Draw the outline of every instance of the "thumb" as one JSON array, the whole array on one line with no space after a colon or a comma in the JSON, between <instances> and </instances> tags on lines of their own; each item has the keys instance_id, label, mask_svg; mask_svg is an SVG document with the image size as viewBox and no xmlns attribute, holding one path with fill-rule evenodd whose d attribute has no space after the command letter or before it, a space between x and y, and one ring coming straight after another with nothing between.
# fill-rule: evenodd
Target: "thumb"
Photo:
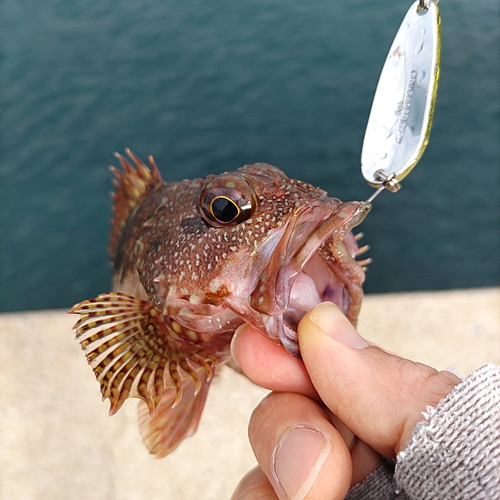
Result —
<instances>
[{"instance_id":1,"label":"thumb","mask_svg":"<svg viewBox=\"0 0 500 500\"><path fill-rule=\"evenodd\" d=\"M438 372L432 368L388 353L377 347L369 345L359 334L334 304L326 302L319 305L305 316L299 324L298 335L301 355L314 387L327 407L360 438L381 454L392 457L406 447L415 426L422 418L427 405L436 405L459 382L459 378L448 372Z\"/></svg>"}]
</instances>

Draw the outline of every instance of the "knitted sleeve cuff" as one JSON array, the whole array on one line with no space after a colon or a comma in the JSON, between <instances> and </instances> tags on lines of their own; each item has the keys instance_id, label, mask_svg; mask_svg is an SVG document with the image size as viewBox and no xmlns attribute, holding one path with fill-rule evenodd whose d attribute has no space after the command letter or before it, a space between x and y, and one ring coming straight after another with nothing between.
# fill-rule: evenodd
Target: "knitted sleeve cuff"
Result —
<instances>
[{"instance_id":1,"label":"knitted sleeve cuff","mask_svg":"<svg viewBox=\"0 0 500 500\"><path fill-rule=\"evenodd\" d=\"M345 500L406 500L409 498L405 494L397 495L397 488L394 477L394 464L391 462L384 462L376 471L371 474L362 482L353 487L345 498Z\"/></svg>"},{"instance_id":2,"label":"knitted sleeve cuff","mask_svg":"<svg viewBox=\"0 0 500 500\"><path fill-rule=\"evenodd\" d=\"M398 454L395 475L396 483L409 497L421 500L454 499L500 499L500 367L491 364L483 367L461 382L435 407L428 407L423 420L416 426L411 440L406 449Z\"/></svg>"}]
</instances>

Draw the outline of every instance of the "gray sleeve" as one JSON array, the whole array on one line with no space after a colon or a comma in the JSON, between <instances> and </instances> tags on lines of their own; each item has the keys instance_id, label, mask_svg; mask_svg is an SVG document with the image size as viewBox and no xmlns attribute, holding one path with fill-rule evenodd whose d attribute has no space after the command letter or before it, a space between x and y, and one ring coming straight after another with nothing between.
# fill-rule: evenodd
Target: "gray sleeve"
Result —
<instances>
[{"instance_id":1,"label":"gray sleeve","mask_svg":"<svg viewBox=\"0 0 500 500\"><path fill-rule=\"evenodd\" d=\"M382 464L376 471L371 474L361 483L351 489L344 500L411 500L408 496L398 491L394 476L394 465L390 460Z\"/></svg>"},{"instance_id":2,"label":"gray sleeve","mask_svg":"<svg viewBox=\"0 0 500 500\"><path fill-rule=\"evenodd\" d=\"M436 500L455 499L500 500L500 367L490 364L478 370L460 383L435 407L429 407L424 415L424 420L417 424L407 448L398 454L394 475L392 477L388 464L383 465L363 482L352 489L345 500L373 499L388 500L395 499Z\"/></svg>"}]
</instances>

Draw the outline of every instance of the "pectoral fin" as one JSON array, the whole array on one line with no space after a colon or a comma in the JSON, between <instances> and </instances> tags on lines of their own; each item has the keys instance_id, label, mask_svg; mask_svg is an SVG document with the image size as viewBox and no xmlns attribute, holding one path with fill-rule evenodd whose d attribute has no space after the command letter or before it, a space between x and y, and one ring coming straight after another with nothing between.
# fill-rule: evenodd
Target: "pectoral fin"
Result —
<instances>
[{"instance_id":1,"label":"pectoral fin","mask_svg":"<svg viewBox=\"0 0 500 500\"><path fill-rule=\"evenodd\" d=\"M76 335L101 386L102 397L110 400L110 414L116 413L127 398L136 397L145 401L151 429L156 429L154 436L148 431L143 431L145 442L157 456L163 456L173 449L183 438L193 433L196 428L217 359L198 345L182 341L171 327L170 320L155 309L150 302L122 293L110 292L75 305L69 312L82 315L75 327ZM167 428L160 430L156 428L164 424ZM141 423L141 430L147 426Z\"/></svg>"}]
</instances>

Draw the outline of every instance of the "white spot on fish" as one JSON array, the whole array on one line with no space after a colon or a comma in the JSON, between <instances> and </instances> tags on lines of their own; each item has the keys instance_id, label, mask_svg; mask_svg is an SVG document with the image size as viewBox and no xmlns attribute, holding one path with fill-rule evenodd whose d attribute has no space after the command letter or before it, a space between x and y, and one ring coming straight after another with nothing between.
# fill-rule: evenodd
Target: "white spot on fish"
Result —
<instances>
[{"instance_id":1,"label":"white spot on fish","mask_svg":"<svg viewBox=\"0 0 500 500\"><path fill-rule=\"evenodd\" d=\"M221 285L221 280L218 278L216 278L210 283L209 288L210 292L215 293L218 291Z\"/></svg>"},{"instance_id":2,"label":"white spot on fish","mask_svg":"<svg viewBox=\"0 0 500 500\"><path fill-rule=\"evenodd\" d=\"M190 340L195 341L199 340L198 339L198 337L197 333L192 330L186 330L186 334Z\"/></svg>"}]
</instances>

